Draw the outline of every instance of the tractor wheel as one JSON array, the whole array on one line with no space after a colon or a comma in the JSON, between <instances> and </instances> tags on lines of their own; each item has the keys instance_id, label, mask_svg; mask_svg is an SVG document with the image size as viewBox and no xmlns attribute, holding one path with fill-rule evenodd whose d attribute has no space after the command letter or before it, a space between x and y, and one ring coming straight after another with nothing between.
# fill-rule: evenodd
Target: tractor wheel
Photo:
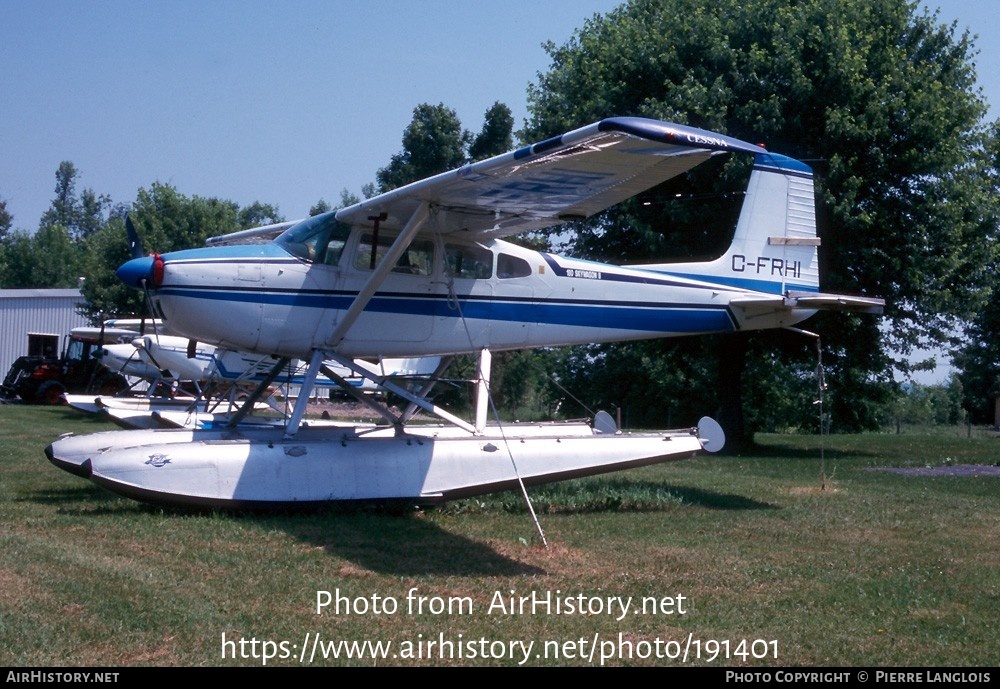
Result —
<instances>
[{"instance_id":1,"label":"tractor wheel","mask_svg":"<svg viewBox=\"0 0 1000 689\"><path fill-rule=\"evenodd\" d=\"M51 380L43 383L38 389L35 396L35 401L40 404L53 405L65 404L65 400L64 396L66 389L64 385L58 381Z\"/></svg>"}]
</instances>

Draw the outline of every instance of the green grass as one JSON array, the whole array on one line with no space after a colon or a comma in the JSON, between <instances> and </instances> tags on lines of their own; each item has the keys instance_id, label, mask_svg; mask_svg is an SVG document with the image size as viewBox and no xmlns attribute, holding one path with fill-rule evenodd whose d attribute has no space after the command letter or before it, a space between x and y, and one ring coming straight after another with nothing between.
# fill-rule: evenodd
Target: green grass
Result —
<instances>
[{"instance_id":1,"label":"green grass","mask_svg":"<svg viewBox=\"0 0 1000 689\"><path fill-rule=\"evenodd\" d=\"M535 642L529 665L588 665L589 648L561 644L599 638L611 665L681 665L681 659L621 657L618 635L636 651L677 650L667 642L701 641L701 659L690 645L687 664L708 664L714 641L728 641L731 652L745 639L767 658L716 655L711 664L733 666L996 666L999 660L1000 477L919 477L879 471L883 467L995 464L1000 458L1000 439L958 430L824 437L825 488L821 480L820 439L815 436L760 436L760 451L745 457L711 456L529 490L549 546L543 547L519 493L497 494L424 511L332 510L309 514L207 514L157 509L119 498L46 462L43 448L60 433L105 431L112 427L64 408L0 407L0 664L11 666L260 666L263 650L294 655L269 659L268 665L295 665L306 639L391 641L394 654L416 641L461 640L464 658L422 657L313 659L313 665L515 665L519 650L500 658L470 658L470 643L496 651L513 641ZM514 595L552 592L564 597L684 598L685 614L595 615L488 612L491 602ZM338 592L352 601L352 612L316 611L317 591ZM422 615L407 611L409 590L425 598ZM537 658L545 642L559 642L560 658ZM229 647L242 657L223 657L222 637L246 643ZM396 602L395 612L378 607Z\"/></svg>"}]
</instances>

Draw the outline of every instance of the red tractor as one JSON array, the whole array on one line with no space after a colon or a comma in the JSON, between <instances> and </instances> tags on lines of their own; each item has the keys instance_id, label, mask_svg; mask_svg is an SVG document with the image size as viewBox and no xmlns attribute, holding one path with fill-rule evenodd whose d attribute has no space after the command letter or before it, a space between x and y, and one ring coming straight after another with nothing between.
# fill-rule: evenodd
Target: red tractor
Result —
<instances>
[{"instance_id":1,"label":"red tractor","mask_svg":"<svg viewBox=\"0 0 1000 689\"><path fill-rule=\"evenodd\" d=\"M26 403L49 404L63 404L65 393L92 393L104 395L114 395L128 387L128 381L120 374L110 370L102 364L101 357L102 345L109 342L100 328L81 328L74 331L67 340L65 351L60 357L33 355L19 357L10 368L0 388L3 397L10 399L18 398Z\"/></svg>"}]
</instances>

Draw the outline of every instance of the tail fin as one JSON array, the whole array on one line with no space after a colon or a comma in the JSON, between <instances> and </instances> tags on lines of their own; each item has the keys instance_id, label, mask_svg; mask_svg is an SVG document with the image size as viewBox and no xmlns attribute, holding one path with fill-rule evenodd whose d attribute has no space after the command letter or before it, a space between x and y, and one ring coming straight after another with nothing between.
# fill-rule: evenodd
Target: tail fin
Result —
<instances>
[{"instance_id":1,"label":"tail fin","mask_svg":"<svg viewBox=\"0 0 1000 689\"><path fill-rule=\"evenodd\" d=\"M818 259L819 239L817 235L813 177L812 168L799 161L777 154L763 152L757 153L733 240L727 252L717 260L705 262L647 265L642 268L666 272L681 277L704 279L738 288L778 295L794 292L817 292L819 288Z\"/></svg>"}]
</instances>

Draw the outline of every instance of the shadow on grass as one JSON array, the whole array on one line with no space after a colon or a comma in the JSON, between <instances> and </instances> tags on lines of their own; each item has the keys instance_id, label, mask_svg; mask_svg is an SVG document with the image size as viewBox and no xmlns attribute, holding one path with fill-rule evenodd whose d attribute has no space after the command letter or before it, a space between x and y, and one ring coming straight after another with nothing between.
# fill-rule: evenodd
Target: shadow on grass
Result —
<instances>
[{"instance_id":1,"label":"shadow on grass","mask_svg":"<svg viewBox=\"0 0 1000 689\"><path fill-rule=\"evenodd\" d=\"M89 413L72 407L68 405L60 405L53 407L43 407L49 410L53 417L63 420L87 424L101 427L100 430L115 430L119 428L115 426L104 417L97 413Z\"/></svg>"},{"instance_id":2,"label":"shadow on grass","mask_svg":"<svg viewBox=\"0 0 1000 689\"><path fill-rule=\"evenodd\" d=\"M544 570L505 555L486 543L449 532L425 516L425 512L406 504L386 505L343 504L310 509L274 511L217 511L148 505L126 499L83 481L77 486L37 492L25 499L59 508L62 514L77 518L140 515L210 516L252 524L265 531L280 530L302 542L377 573L401 576L441 575L448 576L511 576L543 574ZM566 515L652 513L696 508L731 511L778 509L778 506L734 494L660 482L607 476L532 487L529 491L536 513ZM510 491L452 502L439 508L462 519L503 519L528 513L520 492Z\"/></svg>"},{"instance_id":3,"label":"shadow on grass","mask_svg":"<svg viewBox=\"0 0 1000 689\"><path fill-rule=\"evenodd\" d=\"M576 514L599 513L641 513L667 511L692 507L697 507L716 510L748 510L777 509L777 506L751 499L744 496L652 481L636 481L623 478L604 478L554 484L529 490L535 510L542 513ZM498 494L497 499L502 499L502 508L509 513L528 512L520 493Z\"/></svg>"},{"instance_id":4,"label":"shadow on grass","mask_svg":"<svg viewBox=\"0 0 1000 689\"><path fill-rule=\"evenodd\" d=\"M737 454L730 454L720 453L720 459L736 459L740 458L757 459L773 458L786 460L790 459L811 460L819 459L820 447L818 440L814 444L801 441L797 445L778 443L756 442L751 446L744 448ZM834 448L828 445L822 450L826 459L834 460L839 459L858 459L878 456L877 452L858 448L854 449Z\"/></svg>"},{"instance_id":5,"label":"shadow on grass","mask_svg":"<svg viewBox=\"0 0 1000 689\"><path fill-rule=\"evenodd\" d=\"M79 487L42 490L18 499L22 502L28 502L56 507L60 515L82 519L109 516L131 516L147 514L175 514L179 517L198 513L194 511L177 509L173 510L144 504L116 495L82 479Z\"/></svg>"},{"instance_id":6,"label":"shadow on grass","mask_svg":"<svg viewBox=\"0 0 1000 689\"><path fill-rule=\"evenodd\" d=\"M282 525L286 532L302 541L312 543L337 556L380 574L403 576L439 575L446 576L516 576L545 574L544 569L509 558L485 543L449 532L421 518L418 511L408 515L376 514L342 515L326 522L330 530L320 530L311 524L296 520Z\"/></svg>"},{"instance_id":7,"label":"shadow on grass","mask_svg":"<svg viewBox=\"0 0 1000 689\"><path fill-rule=\"evenodd\" d=\"M25 499L42 504L61 506L61 514L82 518L107 516L160 515L183 517L200 516L240 521L257 527L264 532L280 530L300 541L349 561L361 568L383 574L403 576L435 575L456 576L511 576L545 574L544 570L503 555L488 545L447 531L422 517L423 512L411 507L389 505L381 506L333 506L313 509L257 512L249 511L219 511L153 506L133 501L84 483L79 487L38 492Z\"/></svg>"}]
</instances>

